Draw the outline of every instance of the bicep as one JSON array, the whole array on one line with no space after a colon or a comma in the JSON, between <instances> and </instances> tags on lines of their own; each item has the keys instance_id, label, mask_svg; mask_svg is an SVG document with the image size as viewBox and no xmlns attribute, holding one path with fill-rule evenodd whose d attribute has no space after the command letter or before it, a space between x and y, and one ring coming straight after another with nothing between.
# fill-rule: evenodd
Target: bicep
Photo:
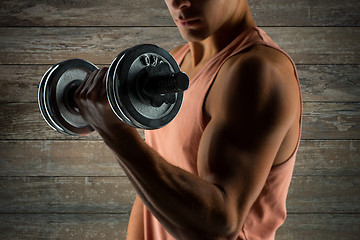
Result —
<instances>
[{"instance_id":1,"label":"bicep","mask_svg":"<svg viewBox=\"0 0 360 240\"><path fill-rule=\"evenodd\" d=\"M215 83L209 97L212 102L211 119L206 127L200 143L198 155L198 169L200 176L222 189L228 201L230 210L236 209L242 223L253 203L259 195L265 183L277 153L293 119L292 101L286 101L287 96L281 88L277 88L265 78L272 75L267 73L261 74L252 74L248 71L243 74L241 79L247 79L246 83L238 81L234 84L226 84L225 80L219 88Z\"/></svg>"},{"instance_id":2,"label":"bicep","mask_svg":"<svg viewBox=\"0 0 360 240\"><path fill-rule=\"evenodd\" d=\"M236 128L224 123L211 122L208 126L201 141L198 157L198 168L200 177L205 179L222 189L227 198L231 198L232 204L238 204L240 208L239 211L247 211L260 193L264 185L273 163L274 158L281 141L274 139L268 136L263 139L259 139L255 140L253 136L247 136L249 129L247 129L242 133Z\"/></svg>"},{"instance_id":3,"label":"bicep","mask_svg":"<svg viewBox=\"0 0 360 240\"><path fill-rule=\"evenodd\" d=\"M208 126L201 141L198 156L198 170L200 177L208 181L220 189L223 193L225 201L224 209L227 209L228 218L239 227L242 226L251 207L261 192L265 183L271 168L279 145L282 142L274 136L266 136L267 139L258 139L259 143L254 143L255 139L250 139L246 136L249 131L247 129L243 134L236 129L232 128L228 124L212 122Z\"/></svg>"}]
</instances>

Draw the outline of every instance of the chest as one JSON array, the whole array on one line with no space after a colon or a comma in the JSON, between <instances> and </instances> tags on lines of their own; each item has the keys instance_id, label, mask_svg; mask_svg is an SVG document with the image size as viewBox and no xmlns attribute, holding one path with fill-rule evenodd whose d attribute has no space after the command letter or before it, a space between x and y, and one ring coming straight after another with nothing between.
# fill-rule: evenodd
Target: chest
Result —
<instances>
[{"instance_id":1,"label":"chest","mask_svg":"<svg viewBox=\"0 0 360 240\"><path fill-rule=\"evenodd\" d=\"M195 64L194 65L194 61L192 58L190 53L186 54L180 66L181 70L187 74L190 79L190 82L195 81L195 80L198 76L203 71L205 66L209 63L210 59L206 58L205 58L201 61Z\"/></svg>"}]
</instances>

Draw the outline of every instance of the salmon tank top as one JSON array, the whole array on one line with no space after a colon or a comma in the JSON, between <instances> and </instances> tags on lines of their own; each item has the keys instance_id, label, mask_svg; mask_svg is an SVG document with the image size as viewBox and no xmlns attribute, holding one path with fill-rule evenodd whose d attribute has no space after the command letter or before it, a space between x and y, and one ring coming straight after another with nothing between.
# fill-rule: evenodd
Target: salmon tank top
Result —
<instances>
[{"instance_id":1,"label":"salmon tank top","mask_svg":"<svg viewBox=\"0 0 360 240\"><path fill-rule=\"evenodd\" d=\"M223 64L231 57L255 45L264 45L278 50L285 54L292 62L294 69L294 73L298 82L300 92L300 87L296 68L294 63L288 55L276 45L264 31L257 27L245 30L226 47L210 60L190 82L188 90L184 92L183 104L178 114L175 119L163 128L155 130L145 131L145 139L148 144L170 163L191 173L198 175L197 168L197 156L199 143L206 125L203 118L203 109L205 98L218 72ZM284 222L286 217L286 200L293 172L296 155L300 140L300 135L299 133L297 147L289 159L280 165L271 168L265 184L260 194L249 211L242 229L240 231L237 239L274 239L276 231ZM145 240L173 240L176 239L168 233L144 205L144 230ZM185 56L189 51L189 45L185 44L174 56L180 66ZM299 122L301 128L301 116Z\"/></svg>"}]
</instances>

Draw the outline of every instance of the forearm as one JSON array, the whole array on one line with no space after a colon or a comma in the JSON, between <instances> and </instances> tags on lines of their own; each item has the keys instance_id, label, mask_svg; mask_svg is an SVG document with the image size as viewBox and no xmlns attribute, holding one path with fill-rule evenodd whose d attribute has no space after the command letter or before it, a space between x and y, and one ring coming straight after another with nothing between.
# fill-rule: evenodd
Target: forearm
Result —
<instances>
[{"instance_id":1,"label":"forearm","mask_svg":"<svg viewBox=\"0 0 360 240\"><path fill-rule=\"evenodd\" d=\"M225 200L221 191L214 185L206 181L195 175L169 164L154 151L144 143L138 146L134 152L133 156L129 156L125 158L121 158L119 153L119 163L124 169L144 203L153 214L169 232L180 239L194 239L200 236L205 240L207 235L215 239L220 239L228 234L228 221ZM117 150L113 148L116 154Z\"/></svg>"}]
</instances>

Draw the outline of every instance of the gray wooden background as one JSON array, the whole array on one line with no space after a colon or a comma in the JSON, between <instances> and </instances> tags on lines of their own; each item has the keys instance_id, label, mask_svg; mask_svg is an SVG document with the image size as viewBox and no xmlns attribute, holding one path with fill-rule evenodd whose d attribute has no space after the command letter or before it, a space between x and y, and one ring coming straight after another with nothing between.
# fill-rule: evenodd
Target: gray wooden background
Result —
<instances>
[{"instance_id":1,"label":"gray wooden background","mask_svg":"<svg viewBox=\"0 0 360 240\"><path fill-rule=\"evenodd\" d=\"M127 223L135 193L115 159L96 133L83 137L67 137L54 132L43 120L37 107L37 89L42 75L51 65L69 58L83 58L101 66L109 65L114 57L123 49L142 43L155 43L168 50L183 42L170 18L164 2L160 0L96 0L90 1L76 0L2 0L0 4L0 239L125 239ZM277 239L359 239L360 229L360 66L360 0L298 0L250 0L251 9L258 25L264 29L276 42L292 56L298 67L304 100L304 122L302 139L288 198L288 217L286 223L278 230Z\"/></svg>"}]
</instances>

